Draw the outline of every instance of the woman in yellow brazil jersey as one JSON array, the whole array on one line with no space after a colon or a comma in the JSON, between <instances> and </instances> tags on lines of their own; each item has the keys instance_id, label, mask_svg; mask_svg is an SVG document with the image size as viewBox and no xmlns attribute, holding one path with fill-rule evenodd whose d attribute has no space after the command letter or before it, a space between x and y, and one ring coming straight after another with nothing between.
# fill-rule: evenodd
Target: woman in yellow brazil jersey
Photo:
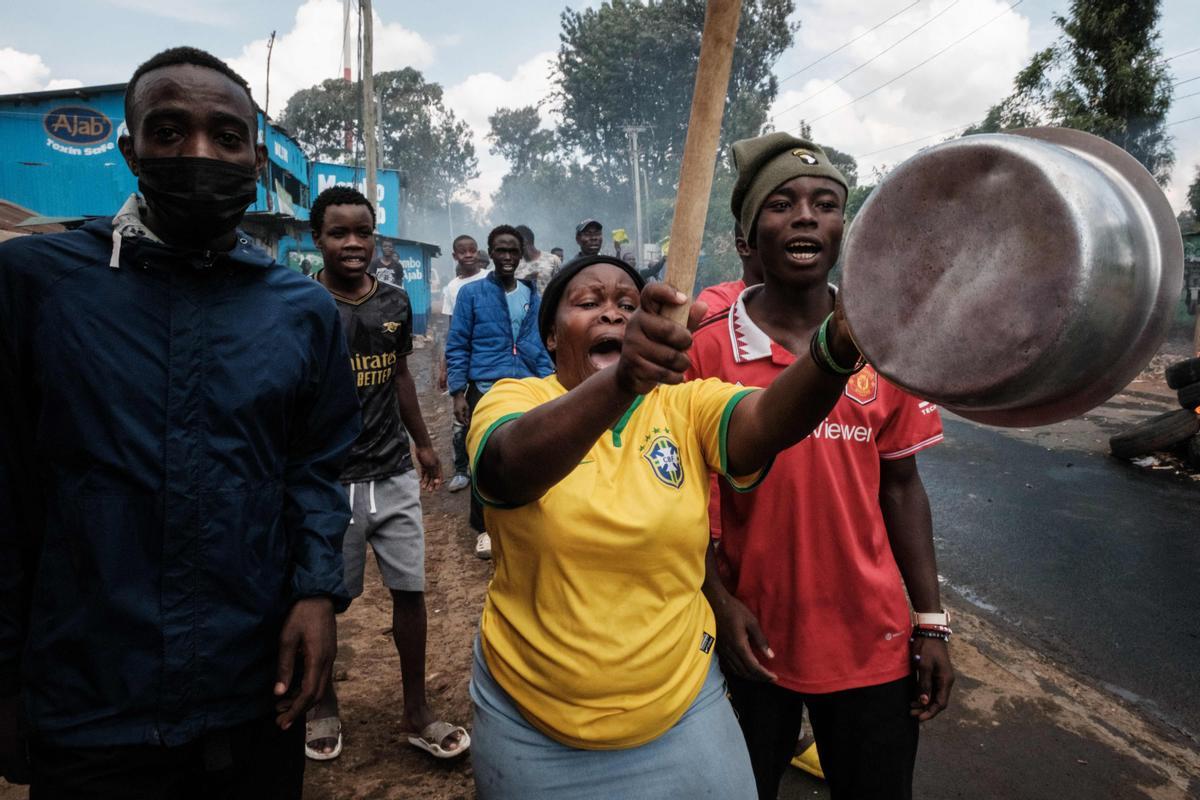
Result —
<instances>
[{"instance_id":1,"label":"woman in yellow brazil jersey","mask_svg":"<svg viewBox=\"0 0 1200 800\"><path fill-rule=\"evenodd\" d=\"M476 406L469 435L475 491L485 506L496 569L484 606L471 686L475 710L473 762L478 794L484 800L537 800L541 798L717 798L743 800L755 797L755 785L743 739L725 695L714 651L714 616L701 591L709 533L707 511L710 470L748 492L764 475L774 455L806 436L833 407L860 358L840 314L832 315L813 338L811 359L799 359L762 392L713 380L683 382L691 336L660 313L686 298L662 283L645 286L636 271L618 259L594 255L567 264L546 288L539 320L541 336L557 365L554 376L498 382Z\"/></svg>"}]
</instances>

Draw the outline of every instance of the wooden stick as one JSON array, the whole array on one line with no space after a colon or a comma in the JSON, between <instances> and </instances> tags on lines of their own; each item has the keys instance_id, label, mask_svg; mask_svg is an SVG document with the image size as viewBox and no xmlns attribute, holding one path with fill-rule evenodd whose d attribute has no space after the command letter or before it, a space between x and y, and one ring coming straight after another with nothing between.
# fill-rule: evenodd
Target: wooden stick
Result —
<instances>
[{"instance_id":1,"label":"wooden stick","mask_svg":"<svg viewBox=\"0 0 1200 800\"><path fill-rule=\"evenodd\" d=\"M670 236L670 248L664 281L690 298L693 290L709 201L741 7L741 0L708 0L699 60ZM682 306L669 308L668 316L680 324L686 323L690 302Z\"/></svg>"}]
</instances>

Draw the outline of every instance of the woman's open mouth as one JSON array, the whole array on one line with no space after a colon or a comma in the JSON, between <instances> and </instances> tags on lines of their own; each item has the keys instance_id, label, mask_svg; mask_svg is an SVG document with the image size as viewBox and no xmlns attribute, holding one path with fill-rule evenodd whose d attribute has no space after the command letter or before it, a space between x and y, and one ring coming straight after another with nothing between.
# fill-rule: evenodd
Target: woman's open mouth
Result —
<instances>
[{"instance_id":1,"label":"woman's open mouth","mask_svg":"<svg viewBox=\"0 0 1200 800\"><path fill-rule=\"evenodd\" d=\"M339 259L343 267L352 270L363 269L368 265L364 254L342 254Z\"/></svg>"},{"instance_id":2,"label":"woman's open mouth","mask_svg":"<svg viewBox=\"0 0 1200 800\"><path fill-rule=\"evenodd\" d=\"M615 337L606 337L593 344L588 353L588 360L598 371L619 362L622 345L622 339Z\"/></svg>"}]
</instances>

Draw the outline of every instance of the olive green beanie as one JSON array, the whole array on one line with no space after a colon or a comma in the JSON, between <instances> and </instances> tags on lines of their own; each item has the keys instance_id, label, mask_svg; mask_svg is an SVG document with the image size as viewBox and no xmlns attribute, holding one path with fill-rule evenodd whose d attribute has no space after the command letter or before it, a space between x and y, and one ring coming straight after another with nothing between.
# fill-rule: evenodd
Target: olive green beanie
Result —
<instances>
[{"instance_id":1,"label":"olive green beanie","mask_svg":"<svg viewBox=\"0 0 1200 800\"><path fill-rule=\"evenodd\" d=\"M839 183L848 193L849 189L846 179L830 161L822 148L814 143L796 137L784 132L775 133L737 141L731 147L734 166L738 173L731 197L731 209L748 239L752 238L756 220L763 203L775 189L793 178L804 176L824 177Z\"/></svg>"}]
</instances>

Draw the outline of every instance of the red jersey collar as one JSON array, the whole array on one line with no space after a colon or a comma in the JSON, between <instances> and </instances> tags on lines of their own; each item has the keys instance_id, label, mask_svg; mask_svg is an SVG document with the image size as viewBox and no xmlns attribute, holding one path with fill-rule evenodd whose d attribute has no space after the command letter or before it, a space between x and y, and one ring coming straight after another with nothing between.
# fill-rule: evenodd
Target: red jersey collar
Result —
<instances>
[{"instance_id":1,"label":"red jersey collar","mask_svg":"<svg viewBox=\"0 0 1200 800\"><path fill-rule=\"evenodd\" d=\"M760 283L748 287L742 291L731 307L728 317L728 326L733 356L736 363L743 363L765 358L771 358L778 363L789 364L795 360L795 356L774 341L754 323L746 308L746 301L753 293L764 288ZM837 287L829 283L829 290L836 296Z\"/></svg>"}]
</instances>

